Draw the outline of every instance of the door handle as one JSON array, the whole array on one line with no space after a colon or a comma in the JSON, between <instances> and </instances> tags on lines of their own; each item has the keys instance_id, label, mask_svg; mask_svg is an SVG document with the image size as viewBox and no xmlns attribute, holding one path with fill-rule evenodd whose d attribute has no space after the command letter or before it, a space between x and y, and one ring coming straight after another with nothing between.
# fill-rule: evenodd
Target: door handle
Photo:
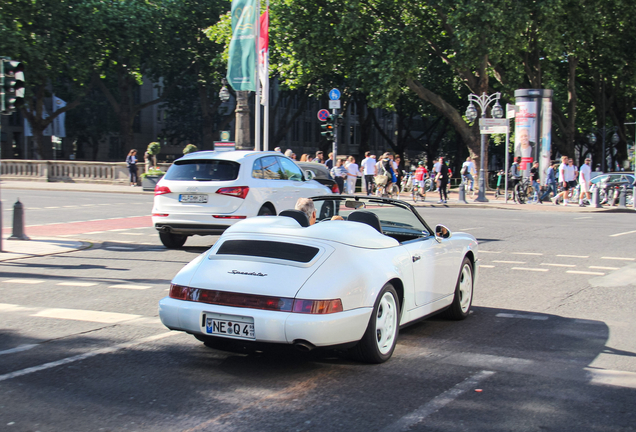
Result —
<instances>
[{"instance_id":1,"label":"door handle","mask_svg":"<svg viewBox=\"0 0 636 432\"><path fill-rule=\"evenodd\" d=\"M415 262L421 259L421 256L419 255L413 255L412 257L412 261Z\"/></svg>"}]
</instances>

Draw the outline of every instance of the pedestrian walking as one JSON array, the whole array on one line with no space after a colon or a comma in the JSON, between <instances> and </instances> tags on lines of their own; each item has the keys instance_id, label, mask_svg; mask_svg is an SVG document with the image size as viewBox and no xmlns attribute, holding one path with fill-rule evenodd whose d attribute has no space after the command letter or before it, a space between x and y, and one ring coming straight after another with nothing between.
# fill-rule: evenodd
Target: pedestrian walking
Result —
<instances>
[{"instance_id":1,"label":"pedestrian walking","mask_svg":"<svg viewBox=\"0 0 636 432\"><path fill-rule=\"evenodd\" d=\"M513 191L513 202L518 203L520 202L517 195L516 185L521 181L521 171L520 169L521 157L517 156L514 161L510 169L511 187Z\"/></svg>"},{"instance_id":2,"label":"pedestrian walking","mask_svg":"<svg viewBox=\"0 0 636 432\"><path fill-rule=\"evenodd\" d=\"M339 158L336 162L336 166L331 169L331 174L338 186L341 194L345 193L345 180L348 175L347 169L343 166L344 160Z\"/></svg>"},{"instance_id":3,"label":"pedestrian walking","mask_svg":"<svg viewBox=\"0 0 636 432\"><path fill-rule=\"evenodd\" d=\"M347 194L355 194L355 189L357 178L361 174L358 166L355 162L355 158L352 156L348 156L348 163L346 166L346 170L348 171L347 184Z\"/></svg>"},{"instance_id":4,"label":"pedestrian walking","mask_svg":"<svg viewBox=\"0 0 636 432\"><path fill-rule=\"evenodd\" d=\"M579 206L583 207L586 205L582 198L585 196L589 204L590 200L590 196L591 174L591 159L586 157L584 164L580 167L579 172L579 181L580 189L579 202Z\"/></svg>"},{"instance_id":5,"label":"pedestrian walking","mask_svg":"<svg viewBox=\"0 0 636 432\"><path fill-rule=\"evenodd\" d=\"M131 149L126 158L126 161L129 172L130 178L130 186L136 186L138 181L138 177L137 156L136 158L137 153L137 149Z\"/></svg>"},{"instance_id":6,"label":"pedestrian walking","mask_svg":"<svg viewBox=\"0 0 636 432\"><path fill-rule=\"evenodd\" d=\"M538 202L542 204L543 200L549 199L550 192L552 192L553 196L556 197L558 193L557 188L556 167L556 163L551 163L546 172L546 180L545 185L546 189L544 193L540 197Z\"/></svg>"},{"instance_id":7,"label":"pedestrian walking","mask_svg":"<svg viewBox=\"0 0 636 432\"><path fill-rule=\"evenodd\" d=\"M540 179L539 162L535 161L530 171L530 177L532 185L534 191L533 200L532 202L536 204L538 201L539 197L540 185L539 181Z\"/></svg>"},{"instance_id":8,"label":"pedestrian walking","mask_svg":"<svg viewBox=\"0 0 636 432\"><path fill-rule=\"evenodd\" d=\"M328 158L324 163L327 168L331 170L333 167L333 154L331 151L328 155Z\"/></svg>"},{"instance_id":9,"label":"pedestrian walking","mask_svg":"<svg viewBox=\"0 0 636 432\"><path fill-rule=\"evenodd\" d=\"M568 175L567 173L568 157L563 155L561 158L561 163L558 169L558 181L562 188L562 191L557 194L554 201L555 206L559 204L559 198L562 198L564 202L564 206L568 204L568 192L570 187L569 183L567 179Z\"/></svg>"},{"instance_id":10,"label":"pedestrian walking","mask_svg":"<svg viewBox=\"0 0 636 432\"><path fill-rule=\"evenodd\" d=\"M447 203L448 198L447 193L447 188L449 177L449 169L445 162L440 157L440 161L439 171L436 175L436 179L439 185L438 187L439 189L440 199L437 203Z\"/></svg>"},{"instance_id":11,"label":"pedestrian walking","mask_svg":"<svg viewBox=\"0 0 636 432\"><path fill-rule=\"evenodd\" d=\"M373 156L368 150L365 154L365 158L361 163L363 171L365 183L365 187L367 195L371 195L373 189L374 177L377 173L376 166L376 160L374 154Z\"/></svg>"}]
</instances>

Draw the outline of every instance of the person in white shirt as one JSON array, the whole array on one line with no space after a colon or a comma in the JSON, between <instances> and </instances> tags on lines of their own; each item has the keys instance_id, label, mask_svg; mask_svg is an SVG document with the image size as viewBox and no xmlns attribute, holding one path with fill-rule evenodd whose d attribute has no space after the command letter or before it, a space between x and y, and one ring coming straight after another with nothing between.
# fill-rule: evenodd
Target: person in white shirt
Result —
<instances>
[{"instance_id":1,"label":"person in white shirt","mask_svg":"<svg viewBox=\"0 0 636 432\"><path fill-rule=\"evenodd\" d=\"M470 191L473 191L474 185L475 165L470 155L462 165L461 172L461 176L465 177L464 181L470 181L470 188L469 186Z\"/></svg>"},{"instance_id":2,"label":"person in white shirt","mask_svg":"<svg viewBox=\"0 0 636 432\"><path fill-rule=\"evenodd\" d=\"M355 194L355 187L357 178L360 174L359 167L355 162L355 158L353 156L349 156L347 160L348 162L346 168L348 172L347 181L347 194Z\"/></svg>"},{"instance_id":3,"label":"person in white shirt","mask_svg":"<svg viewBox=\"0 0 636 432\"><path fill-rule=\"evenodd\" d=\"M584 164L580 167L579 172L579 181L580 189L579 202L579 206L583 207L585 204L583 200L584 194L589 202L590 200L590 195L591 173L591 165L590 167L591 159L586 157Z\"/></svg>"},{"instance_id":4,"label":"person in white shirt","mask_svg":"<svg viewBox=\"0 0 636 432\"><path fill-rule=\"evenodd\" d=\"M568 203L568 193L570 186L568 180L567 181L568 176L567 172L568 158L567 156L562 156L558 171L558 181L562 188L562 192L555 196L554 204L558 206L558 201L559 197L563 198L566 207Z\"/></svg>"},{"instance_id":5,"label":"person in white shirt","mask_svg":"<svg viewBox=\"0 0 636 432\"><path fill-rule=\"evenodd\" d=\"M371 195L372 190L373 186L374 178L377 172L375 155L371 155L371 154L368 150L365 154L365 159L361 162L361 166L363 170L365 184L367 195Z\"/></svg>"}]
</instances>

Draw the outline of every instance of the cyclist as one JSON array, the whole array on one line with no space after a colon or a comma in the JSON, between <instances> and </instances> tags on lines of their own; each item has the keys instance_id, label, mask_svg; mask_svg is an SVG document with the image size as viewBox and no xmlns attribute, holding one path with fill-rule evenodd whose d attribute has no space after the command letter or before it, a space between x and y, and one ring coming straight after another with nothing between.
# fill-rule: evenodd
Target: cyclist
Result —
<instances>
[{"instance_id":1,"label":"cyclist","mask_svg":"<svg viewBox=\"0 0 636 432\"><path fill-rule=\"evenodd\" d=\"M424 187L424 181L428 176L428 172L425 166L423 161L418 162L418 167L415 172L414 177L413 188L418 187L420 195Z\"/></svg>"},{"instance_id":2,"label":"cyclist","mask_svg":"<svg viewBox=\"0 0 636 432\"><path fill-rule=\"evenodd\" d=\"M470 180L470 188L469 186L470 191L473 191L474 184L475 166L473 161L470 155L463 164L460 173L462 176L462 181L465 186Z\"/></svg>"},{"instance_id":3,"label":"cyclist","mask_svg":"<svg viewBox=\"0 0 636 432\"><path fill-rule=\"evenodd\" d=\"M521 157L519 156L515 158L514 162L511 167L510 171L511 183L511 187L514 192L513 198L514 202L519 202L517 195L516 186L521 180L521 173L520 169Z\"/></svg>"}]
</instances>

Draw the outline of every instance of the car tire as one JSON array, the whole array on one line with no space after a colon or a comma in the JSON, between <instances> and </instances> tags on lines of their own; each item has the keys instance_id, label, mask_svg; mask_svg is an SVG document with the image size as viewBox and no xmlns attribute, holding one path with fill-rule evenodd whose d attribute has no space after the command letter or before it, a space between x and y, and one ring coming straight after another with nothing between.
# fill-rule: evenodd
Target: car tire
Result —
<instances>
[{"instance_id":1,"label":"car tire","mask_svg":"<svg viewBox=\"0 0 636 432\"><path fill-rule=\"evenodd\" d=\"M390 359L394 351L399 333L399 317L400 313L399 300L396 290L389 282L382 289L377 297L369 323L364 335L357 345L350 350L350 355L356 359L368 363L383 363Z\"/></svg>"},{"instance_id":2,"label":"car tire","mask_svg":"<svg viewBox=\"0 0 636 432\"><path fill-rule=\"evenodd\" d=\"M161 241L163 245L169 249L177 249L182 247L185 243L187 239L187 235L182 235L165 232L160 232L159 235Z\"/></svg>"},{"instance_id":3,"label":"car tire","mask_svg":"<svg viewBox=\"0 0 636 432\"><path fill-rule=\"evenodd\" d=\"M449 308L445 310L443 314L446 318L454 320L462 320L468 317L472 303L474 278L472 261L467 257L465 257L462 263L455 290L453 300Z\"/></svg>"},{"instance_id":4,"label":"car tire","mask_svg":"<svg viewBox=\"0 0 636 432\"><path fill-rule=\"evenodd\" d=\"M269 206L267 205L263 205L260 209L258 213L258 216L272 216L276 214L274 210Z\"/></svg>"},{"instance_id":5,"label":"car tire","mask_svg":"<svg viewBox=\"0 0 636 432\"><path fill-rule=\"evenodd\" d=\"M221 337L202 335L195 334L194 337L198 340L202 342L207 347L212 349L223 350L229 350L232 341Z\"/></svg>"}]
</instances>

